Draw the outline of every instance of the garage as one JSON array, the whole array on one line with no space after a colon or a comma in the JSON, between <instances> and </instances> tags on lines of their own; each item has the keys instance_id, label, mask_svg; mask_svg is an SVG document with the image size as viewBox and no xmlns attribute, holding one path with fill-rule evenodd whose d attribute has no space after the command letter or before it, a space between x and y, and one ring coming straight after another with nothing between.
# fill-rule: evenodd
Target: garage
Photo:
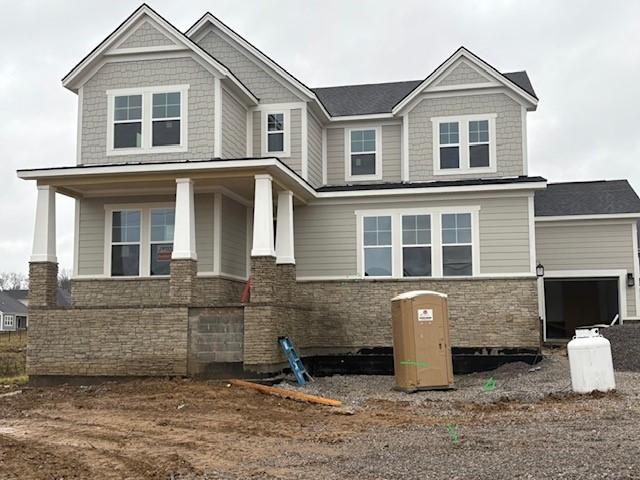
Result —
<instances>
[{"instance_id":1,"label":"garage","mask_svg":"<svg viewBox=\"0 0 640 480\"><path fill-rule=\"evenodd\" d=\"M598 324L611 323L616 316L620 314L620 298L619 277L589 277L577 278L544 278L545 340L564 340L572 338L577 327Z\"/></svg>"}]
</instances>

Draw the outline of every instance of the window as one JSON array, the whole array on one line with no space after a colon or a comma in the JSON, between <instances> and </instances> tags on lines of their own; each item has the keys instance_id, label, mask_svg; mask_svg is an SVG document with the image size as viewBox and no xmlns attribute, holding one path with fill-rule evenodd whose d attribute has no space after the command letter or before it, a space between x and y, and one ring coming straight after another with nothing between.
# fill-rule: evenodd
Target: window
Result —
<instances>
[{"instance_id":1,"label":"window","mask_svg":"<svg viewBox=\"0 0 640 480\"><path fill-rule=\"evenodd\" d=\"M187 151L187 117L188 85L152 87L112 90L107 91L108 108L107 155L120 155L154 153L181 152Z\"/></svg>"},{"instance_id":2,"label":"window","mask_svg":"<svg viewBox=\"0 0 640 480\"><path fill-rule=\"evenodd\" d=\"M114 132L113 149L128 148L138 148L142 146L142 95L132 95L128 96L116 96L114 99Z\"/></svg>"},{"instance_id":3,"label":"window","mask_svg":"<svg viewBox=\"0 0 640 480\"><path fill-rule=\"evenodd\" d=\"M407 277L420 276L432 276L431 235L431 219L429 215L404 215L402 218L402 242L403 276Z\"/></svg>"},{"instance_id":4,"label":"window","mask_svg":"<svg viewBox=\"0 0 640 480\"><path fill-rule=\"evenodd\" d=\"M355 177L364 176L368 177L373 176L378 176L377 147L377 129L353 129L349 131L349 143L350 147L349 160L349 165L350 177Z\"/></svg>"},{"instance_id":5,"label":"window","mask_svg":"<svg viewBox=\"0 0 640 480\"><path fill-rule=\"evenodd\" d=\"M15 323L14 316L12 315L4 315L4 327L7 328L13 328L15 327Z\"/></svg>"},{"instance_id":6,"label":"window","mask_svg":"<svg viewBox=\"0 0 640 480\"><path fill-rule=\"evenodd\" d=\"M180 128L181 106L180 92L172 92L168 93L161 93L153 94L152 125L152 146L157 146L180 145Z\"/></svg>"},{"instance_id":7,"label":"window","mask_svg":"<svg viewBox=\"0 0 640 480\"><path fill-rule=\"evenodd\" d=\"M490 163L489 152L489 124L488 120L475 120L469 122L469 160L471 168L484 167L489 167Z\"/></svg>"},{"instance_id":8,"label":"window","mask_svg":"<svg viewBox=\"0 0 640 480\"><path fill-rule=\"evenodd\" d=\"M456 169L460 167L459 148L459 126L458 122L444 122L439 124L440 148L440 169Z\"/></svg>"},{"instance_id":9,"label":"window","mask_svg":"<svg viewBox=\"0 0 640 480\"><path fill-rule=\"evenodd\" d=\"M174 230L175 220L175 212L173 208L151 209L151 227L150 250L151 255L150 264L150 275L170 275L170 264L173 247Z\"/></svg>"},{"instance_id":10,"label":"window","mask_svg":"<svg viewBox=\"0 0 640 480\"><path fill-rule=\"evenodd\" d=\"M141 223L141 212L137 210L112 211L111 266L111 276L138 276L140 269Z\"/></svg>"},{"instance_id":11,"label":"window","mask_svg":"<svg viewBox=\"0 0 640 480\"><path fill-rule=\"evenodd\" d=\"M472 238L471 213L461 213L459 214L443 214L441 218L442 224L442 252L443 276L459 276L472 275Z\"/></svg>"},{"instance_id":12,"label":"window","mask_svg":"<svg viewBox=\"0 0 640 480\"><path fill-rule=\"evenodd\" d=\"M284 113L271 113L267 115L267 152L271 153L276 152L284 152L284 138L285 134L284 127Z\"/></svg>"},{"instance_id":13,"label":"window","mask_svg":"<svg viewBox=\"0 0 640 480\"><path fill-rule=\"evenodd\" d=\"M364 276L379 277L392 276L392 246L391 223L391 216L372 216L363 218L363 236L364 258Z\"/></svg>"},{"instance_id":14,"label":"window","mask_svg":"<svg viewBox=\"0 0 640 480\"><path fill-rule=\"evenodd\" d=\"M483 114L481 115L469 115L457 117L442 117L432 118L433 138L434 174L439 175L467 173L491 173L497 171L496 162L495 114Z\"/></svg>"}]
</instances>

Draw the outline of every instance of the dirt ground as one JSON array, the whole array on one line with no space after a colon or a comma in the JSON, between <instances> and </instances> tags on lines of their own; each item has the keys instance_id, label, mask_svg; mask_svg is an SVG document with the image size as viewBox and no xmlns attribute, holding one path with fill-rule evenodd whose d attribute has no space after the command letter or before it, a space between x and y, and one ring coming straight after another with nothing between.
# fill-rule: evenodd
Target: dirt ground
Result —
<instances>
[{"instance_id":1,"label":"dirt ground","mask_svg":"<svg viewBox=\"0 0 640 480\"><path fill-rule=\"evenodd\" d=\"M566 360L544 361L534 372L524 365L505 367L495 372L455 378L461 389L453 392L433 392L408 395L388 391L392 379L381 377L337 377L321 379L307 390L315 393L332 392L347 403L342 410L290 401L214 382L182 380L145 380L89 386L66 386L22 389L22 393L0 397L0 478L5 479L388 479L483 479L598 478L621 479L640 478L640 373L622 372L617 375L618 390L614 393L575 397L567 391L568 375ZM545 386L539 397L514 395L520 390L535 389L537 384ZM488 376L496 380L496 388L489 393L482 390ZM1 395L20 387L3 387Z\"/></svg>"}]
</instances>

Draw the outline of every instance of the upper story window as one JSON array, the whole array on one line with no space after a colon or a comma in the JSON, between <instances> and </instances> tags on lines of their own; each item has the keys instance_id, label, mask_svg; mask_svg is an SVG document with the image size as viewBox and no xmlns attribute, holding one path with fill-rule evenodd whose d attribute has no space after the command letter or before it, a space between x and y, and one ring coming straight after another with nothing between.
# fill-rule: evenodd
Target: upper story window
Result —
<instances>
[{"instance_id":1,"label":"upper story window","mask_svg":"<svg viewBox=\"0 0 640 480\"><path fill-rule=\"evenodd\" d=\"M290 110L262 110L263 138L263 155L274 155L282 158L290 156Z\"/></svg>"},{"instance_id":2,"label":"upper story window","mask_svg":"<svg viewBox=\"0 0 640 480\"><path fill-rule=\"evenodd\" d=\"M380 128L355 128L346 130L346 139L347 147L345 150L347 154L345 161L346 180L378 180L382 178L381 166L380 137Z\"/></svg>"},{"instance_id":3,"label":"upper story window","mask_svg":"<svg viewBox=\"0 0 640 480\"><path fill-rule=\"evenodd\" d=\"M108 105L107 155L119 155L178 152L187 151L187 105L188 85L153 87L113 90L107 91Z\"/></svg>"},{"instance_id":4,"label":"upper story window","mask_svg":"<svg viewBox=\"0 0 640 480\"><path fill-rule=\"evenodd\" d=\"M495 113L485 115L469 115L457 117L440 117L432 118L433 132L433 143L434 175L474 173L489 173L496 172L496 148Z\"/></svg>"}]
</instances>

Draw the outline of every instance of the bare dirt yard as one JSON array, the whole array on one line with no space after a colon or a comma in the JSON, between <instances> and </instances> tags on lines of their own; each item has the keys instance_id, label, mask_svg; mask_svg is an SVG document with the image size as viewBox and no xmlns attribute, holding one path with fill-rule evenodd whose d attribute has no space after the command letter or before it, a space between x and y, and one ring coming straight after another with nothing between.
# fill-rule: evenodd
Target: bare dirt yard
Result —
<instances>
[{"instance_id":1,"label":"bare dirt yard","mask_svg":"<svg viewBox=\"0 0 640 480\"><path fill-rule=\"evenodd\" d=\"M292 479L574 479L595 478L622 479L640 478L640 373L617 372L618 391L614 393L583 396L570 395L567 359L557 354L533 369L523 364L505 366L493 372L455 377L459 390L447 392L426 392L409 395L391 391L392 377L326 377L303 389L309 393L330 395L345 402L343 409L300 403L230 386L224 382L202 382L187 380L142 380L93 386L23 387L0 387L0 395L22 388L22 393L0 397L0 479ZM483 388L492 377L496 389Z\"/></svg>"}]
</instances>

